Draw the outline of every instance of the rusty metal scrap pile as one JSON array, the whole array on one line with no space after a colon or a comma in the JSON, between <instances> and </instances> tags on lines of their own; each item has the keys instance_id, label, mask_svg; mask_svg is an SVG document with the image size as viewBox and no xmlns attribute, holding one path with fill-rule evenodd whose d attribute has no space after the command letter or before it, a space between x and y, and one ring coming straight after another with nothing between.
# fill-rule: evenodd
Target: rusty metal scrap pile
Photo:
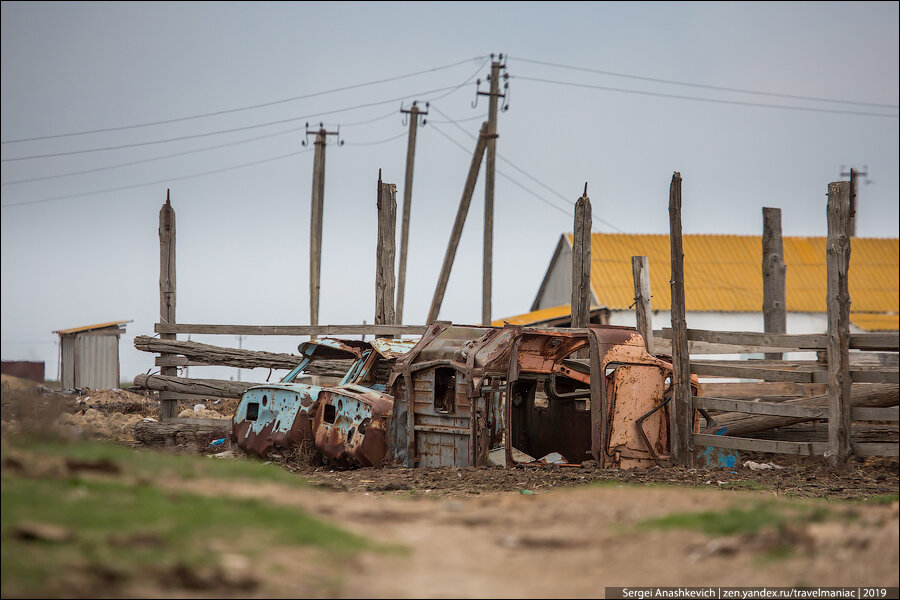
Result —
<instances>
[{"instance_id":1,"label":"rusty metal scrap pile","mask_svg":"<svg viewBox=\"0 0 900 600\"><path fill-rule=\"evenodd\" d=\"M666 462L669 452L667 399L671 392L672 364L646 353L642 339L633 328L594 325L587 329L530 328L508 325L501 328L434 324L418 341L379 339L372 341L316 339L298 346L304 360L279 383L252 387L244 393L233 420L234 439L242 449L263 457L273 450L304 446L318 450L325 461L345 466L454 467L551 463L577 465L588 459L607 467L645 467ZM356 359L338 386L322 386L300 381L312 360L337 358Z\"/></svg>"}]
</instances>

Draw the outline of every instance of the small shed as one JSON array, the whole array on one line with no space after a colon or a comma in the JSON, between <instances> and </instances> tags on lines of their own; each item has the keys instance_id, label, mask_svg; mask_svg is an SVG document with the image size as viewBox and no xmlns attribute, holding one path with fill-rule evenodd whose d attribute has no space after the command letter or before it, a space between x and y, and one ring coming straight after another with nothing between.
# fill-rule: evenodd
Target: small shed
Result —
<instances>
[{"instance_id":1,"label":"small shed","mask_svg":"<svg viewBox=\"0 0 900 600\"><path fill-rule=\"evenodd\" d=\"M61 367L60 371L61 385L66 388L114 389L119 387L119 338L125 331L124 325L132 320L110 322L55 331L60 337Z\"/></svg>"}]
</instances>

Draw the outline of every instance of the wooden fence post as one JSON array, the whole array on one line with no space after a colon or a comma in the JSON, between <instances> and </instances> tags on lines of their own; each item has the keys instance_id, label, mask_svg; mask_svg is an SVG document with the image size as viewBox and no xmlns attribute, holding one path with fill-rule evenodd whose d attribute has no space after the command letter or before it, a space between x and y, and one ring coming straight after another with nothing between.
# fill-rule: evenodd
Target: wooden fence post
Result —
<instances>
[{"instance_id":1,"label":"wooden fence post","mask_svg":"<svg viewBox=\"0 0 900 600\"><path fill-rule=\"evenodd\" d=\"M160 323L167 324L176 324L176 256L175 252L176 244L175 212L170 203L169 189L167 191L167 198L159 213L160 267L159 283L160 299ZM177 399L172 398L164 392L160 392L159 420L177 417ZM163 366L160 371L161 375L170 376L177 376L177 367L171 366ZM176 339L176 334L160 334L161 339ZM162 354L160 358L174 356L167 354Z\"/></svg>"},{"instance_id":2,"label":"wooden fence post","mask_svg":"<svg viewBox=\"0 0 900 600\"><path fill-rule=\"evenodd\" d=\"M585 192L576 202L575 208L572 263L571 328L586 328L590 320L590 301L591 297L590 280L591 258L591 233L592 211L590 200L587 195L587 184L585 184Z\"/></svg>"},{"instance_id":3,"label":"wooden fence post","mask_svg":"<svg viewBox=\"0 0 900 600\"><path fill-rule=\"evenodd\" d=\"M783 246L780 208L763 207L762 263L763 287L763 301L764 333L786 333L786 316L785 283L786 267L783 257ZM782 353L765 353L765 360L782 360Z\"/></svg>"},{"instance_id":4,"label":"wooden fence post","mask_svg":"<svg viewBox=\"0 0 900 600\"><path fill-rule=\"evenodd\" d=\"M648 353L653 354L653 339L650 282L649 277L649 260L647 256L632 256L635 310L636 316L636 326L643 339Z\"/></svg>"},{"instance_id":5,"label":"wooden fence post","mask_svg":"<svg viewBox=\"0 0 900 600\"><path fill-rule=\"evenodd\" d=\"M828 188L827 218L828 226L827 251L827 293L828 345L827 349L828 367L828 403L829 409L828 432L828 461L831 466L846 466L850 458L851 392L851 378L849 370L849 322L850 302L848 279L850 251L850 182L831 182Z\"/></svg>"},{"instance_id":6,"label":"wooden fence post","mask_svg":"<svg viewBox=\"0 0 900 600\"><path fill-rule=\"evenodd\" d=\"M681 177L679 172L675 172L671 180L669 205L671 258L671 303L673 382L673 399L670 403L670 442L673 462L689 468L693 467L693 413L689 355L687 336L683 262L681 215Z\"/></svg>"},{"instance_id":7,"label":"wooden fence post","mask_svg":"<svg viewBox=\"0 0 900 600\"><path fill-rule=\"evenodd\" d=\"M378 197L377 201L378 223L376 258L375 299L375 324L396 324L394 303L395 283L395 274L394 270L395 260L396 200L396 184L382 183L379 172Z\"/></svg>"}]
</instances>

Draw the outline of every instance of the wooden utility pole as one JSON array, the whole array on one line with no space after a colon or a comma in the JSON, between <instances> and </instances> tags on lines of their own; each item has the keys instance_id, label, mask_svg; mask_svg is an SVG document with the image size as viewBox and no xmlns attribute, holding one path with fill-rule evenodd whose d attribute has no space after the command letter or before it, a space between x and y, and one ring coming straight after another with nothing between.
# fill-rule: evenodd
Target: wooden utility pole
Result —
<instances>
[{"instance_id":1,"label":"wooden utility pole","mask_svg":"<svg viewBox=\"0 0 900 600\"><path fill-rule=\"evenodd\" d=\"M591 258L591 234L592 212L590 200L587 194L587 183L585 183L584 193L576 202L575 209L574 224L572 266L571 318L571 328L585 328L590 321L590 301L591 297L590 280Z\"/></svg>"},{"instance_id":2,"label":"wooden utility pole","mask_svg":"<svg viewBox=\"0 0 900 600\"><path fill-rule=\"evenodd\" d=\"M786 297L785 287L786 267L783 256L783 246L781 220L781 209L764 207L763 212L762 259L763 291L763 302L764 332L769 333L786 333ZM766 353L764 357L768 360L782 360L782 353Z\"/></svg>"},{"instance_id":3,"label":"wooden utility pole","mask_svg":"<svg viewBox=\"0 0 900 600\"><path fill-rule=\"evenodd\" d=\"M650 284L649 275L649 261L647 256L632 256L635 308L637 329L644 340L645 347L649 353L653 354L653 337Z\"/></svg>"},{"instance_id":4,"label":"wooden utility pole","mask_svg":"<svg viewBox=\"0 0 900 600\"><path fill-rule=\"evenodd\" d=\"M376 256L375 299L375 325L396 324L394 305L394 284L396 209L396 185L382 182L379 169L377 200L378 226ZM390 335L382 337L394 337Z\"/></svg>"},{"instance_id":5,"label":"wooden utility pole","mask_svg":"<svg viewBox=\"0 0 900 600\"><path fill-rule=\"evenodd\" d=\"M484 122L481 127L462 195L455 222L453 227L439 278L427 320L427 324L433 323L437 320L454 260L457 247L463 228L472 196L485 149L488 129L488 123Z\"/></svg>"},{"instance_id":6,"label":"wooden utility pole","mask_svg":"<svg viewBox=\"0 0 900 600\"><path fill-rule=\"evenodd\" d=\"M849 355L849 326L850 300L848 284L848 276L851 245L851 213L850 204L851 182L833 182L829 184L827 210L828 232L826 254L827 266L828 372L828 403L829 409L828 432L828 461L831 466L846 466L850 457L851 396L851 383Z\"/></svg>"},{"instance_id":7,"label":"wooden utility pole","mask_svg":"<svg viewBox=\"0 0 900 600\"><path fill-rule=\"evenodd\" d=\"M691 468L693 464L692 432L693 426L693 409L687 336L683 262L683 255L681 217L681 173L675 172L671 180L669 205L671 258L671 309L673 376L673 398L670 404L670 442L673 462Z\"/></svg>"},{"instance_id":8,"label":"wooden utility pole","mask_svg":"<svg viewBox=\"0 0 900 600\"><path fill-rule=\"evenodd\" d=\"M426 121L424 117L427 113L428 103L424 112L420 110L414 101L410 109L401 109L401 113L409 115L409 129L406 170L404 189L400 252L398 270L396 309L396 323L402 323L406 275L407 253L412 190L414 162L417 129L419 117L423 117L423 126Z\"/></svg>"},{"instance_id":9,"label":"wooden utility pole","mask_svg":"<svg viewBox=\"0 0 900 600\"><path fill-rule=\"evenodd\" d=\"M485 205L483 255L483 283L482 326L490 326L492 321L492 273L495 167L496 153L498 98L505 98L505 94L501 94L499 90L500 70L505 68L503 62L503 54L499 54L498 60L492 60L490 79L490 92L476 91L478 95L489 95L489 107L487 140L485 182Z\"/></svg>"},{"instance_id":10,"label":"wooden utility pole","mask_svg":"<svg viewBox=\"0 0 900 600\"><path fill-rule=\"evenodd\" d=\"M339 135L338 131L327 131L320 122L319 129L315 133L315 149L313 171L311 202L310 249L310 325L318 325L322 238L325 171L325 156L326 140L328 135ZM311 132L306 123L306 133L307 139ZM306 146L307 140L302 143Z\"/></svg>"},{"instance_id":11,"label":"wooden utility pole","mask_svg":"<svg viewBox=\"0 0 900 600\"><path fill-rule=\"evenodd\" d=\"M176 324L176 235L175 212L170 203L170 193L167 189L167 198L159 213L160 267L159 285L160 297L160 323L167 324ZM161 393L159 414L160 420L175 418L177 414L177 399L166 393ZM170 376L177 376L177 367L171 366L165 366L161 368L161 375ZM176 334L160 334L160 338L166 340L176 340ZM162 354L161 358L174 356L170 354Z\"/></svg>"},{"instance_id":12,"label":"wooden utility pole","mask_svg":"<svg viewBox=\"0 0 900 600\"><path fill-rule=\"evenodd\" d=\"M856 222L857 200L857 180L858 176L868 177L867 166L863 172L852 168L847 172L842 172L840 176L849 176L850 180L850 237L856 237L857 233Z\"/></svg>"}]
</instances>

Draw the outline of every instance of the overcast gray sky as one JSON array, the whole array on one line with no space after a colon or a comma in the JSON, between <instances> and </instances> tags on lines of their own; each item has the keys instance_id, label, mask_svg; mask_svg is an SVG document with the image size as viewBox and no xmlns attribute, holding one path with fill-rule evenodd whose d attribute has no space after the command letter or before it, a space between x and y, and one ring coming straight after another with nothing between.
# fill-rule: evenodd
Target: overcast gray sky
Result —
<instances>
[{"instance_id":1,"label":"overcast gray sky","mask_svg":"<svg viewBox=\"0 0 900 600\"><path fill-rule=\"evenodd\" d=\"M480 123L488 109L483 96L474 109L476 82L489 74L489 53L507 54L510 109L499 116L494 255L494 318L527 312L561 233L572 230L572 205L588 181L596 232L668 233L668 186L673 170L683 174L684 233L761 234L762 206L782 207L784 235L824 236L826 186L849 167L868 167L871 183L859 187L858 235L898 237L898 3L638 3L261 3L83 3L2 2L2 359L44 361L48 378L56 378L58 348L52 330L121 319L133 319L121 344L123 380L152 368L154 356L133 350L133 335L151 335L158 316L158 213L169 187L177 217L177 319L183 323L308 324L308 249L312 155L302 143L306 121L339 127L346 145L327 148L320 323L371 323L374 309L375 184L379 167L402 199L406 145L400 102L432 101L428 122L418 133L404 322L421 325L427 315ZM483 175L478 182L440 317L462 323L480 322ZM246 338L243 347L296 352L297 338ZM197 368L190 376L234 377L235 369ZM236 346L235 336L192 336L193 340ZM266 371L244 372L243 378L265 378Z\"/></svg>"}]
</instances>

